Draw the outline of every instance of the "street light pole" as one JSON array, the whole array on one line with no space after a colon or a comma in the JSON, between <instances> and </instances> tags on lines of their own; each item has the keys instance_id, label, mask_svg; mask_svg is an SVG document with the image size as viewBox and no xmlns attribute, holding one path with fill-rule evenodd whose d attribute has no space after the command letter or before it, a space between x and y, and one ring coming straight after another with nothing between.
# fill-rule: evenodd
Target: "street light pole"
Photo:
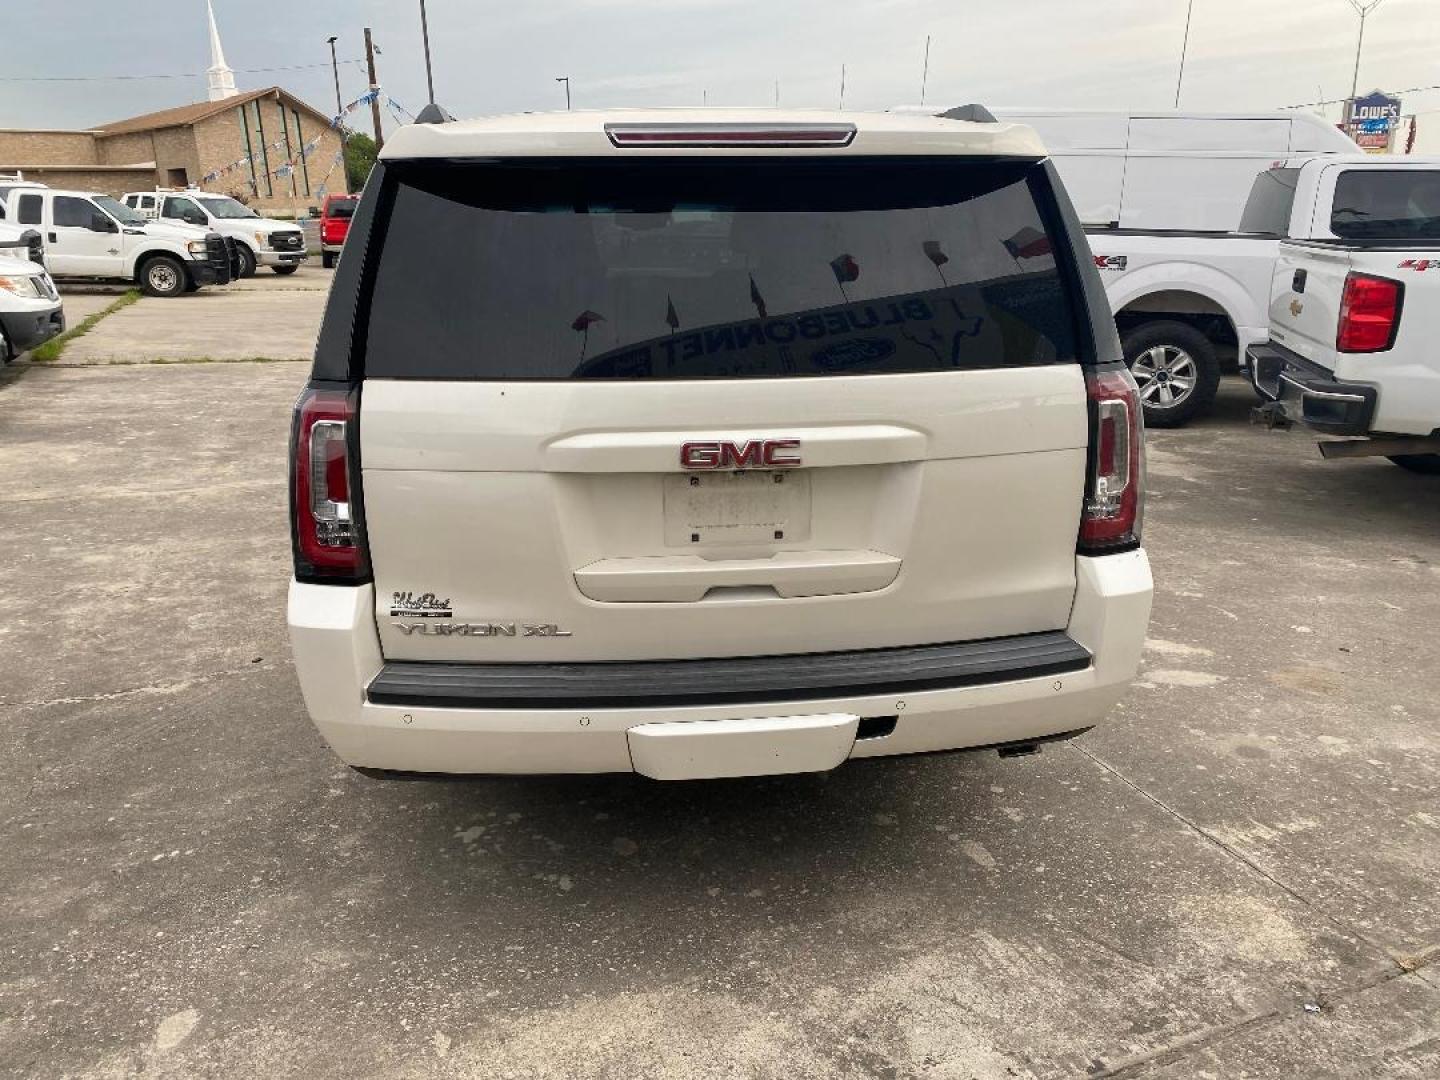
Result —
<instances>
[{"instance_id":1,"label":"street light pole","mask_svg":"<svg viewBox=\"0 0 1440 1080\"><path fill-rule=\"evenodd\" d=\"M931 36L927 35L926 39L922 75L922 84L920 98L920 103L923 107L925 101L926 89L928 81L928 69L931 41Z\"/></svg>"},{"instance_id":2,"label":"street light pole","mask_svg":"<svg viewBox=\"0 0 1440 1080\"><path fill-rule=\"evenodd\" d=\"M336 114L337 118L343 111L343 104L341 98L340 87L338 77L338 62L336 58L336 41L338 40L336 36L332 36L327 39L332 55L332 69L336 96L337 110Z\"/></svg>"},{"instance_id":3,"label":"street light pole","mask_svg":"<svg viewBox=\"0 0 1440 1080\"><path fill-rule=\"evenodd\" d=\"M1180 105L1181 91L1185 63L1194 4L1194 0L1189 0L1187 7L1187 13L1180 57L1175 96L1174 107L1178 110Z\"/></svg>"},{"instance_id":4,"label":"street light pole","mask_svg":"<svg viewBox=\"0 0 1440 1080\"><path fill-rule=\"evenodd\" d=\"M344 107L342 101L338 76L338 62L336 58L336 45L337 37L333 35L327 39L332 55L332 72L334 79L337 106L336 111L336 120L341 145L342 159L347 146L347 132L343 117ZM348 177L343 186L347 192L349 188Z\"/></svg>"},{"instance_id":5,"label":"street light pole","mask_svg":"<svg viewBox=\"0 0 1440 1080\"><path fill-rule=\"evenodd\" d=\"M428 31L428 22L426 10L426 0L420 0L420 10L422 25L422 33L426 70L429 103L434 104L435 98Z\"/></svg>"},{"instance_id":6,"label":"street light pole","mask_svg":"<svg viewBox=\"0 0 1440 1080\"><path fill-rule=\"evenodd\" d=\"M1384 0L1370 0L1366 2L1359 0L1348 0L1359 17L1360 21L1350 97L1346 105L1346 111L1345 121L1349 122L1353 108L1353 102L1358 89L1358 70L1362 51L1366 17L1381 4Z\"/></svg>"},{"instance_id":7,"label":"street light pole","mask_svg":"<svg viewBox=\"0 0 1440 1080\"><path fill-rule=\"evenodd\" d=\"M556 77L555 81L564 83L565 87L566 107L567 112L571 110L571 97L570 78L567 76L563 77Z\"/></svg>"}]
</instances>

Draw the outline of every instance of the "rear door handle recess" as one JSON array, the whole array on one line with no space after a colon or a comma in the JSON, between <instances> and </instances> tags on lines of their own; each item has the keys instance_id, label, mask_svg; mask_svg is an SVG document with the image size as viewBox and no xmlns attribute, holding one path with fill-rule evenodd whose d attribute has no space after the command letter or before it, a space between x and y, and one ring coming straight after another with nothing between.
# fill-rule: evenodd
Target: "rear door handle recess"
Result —
<instances>
[{"instance_id":1,"label":"rear door handle recess","mask_svg":"<svg viewBox=\"0 0 1440 1080\"><path fill-rule=\"evenodd\" d=\"M1306 268L1295 269L1292 279L1292 291L1299 293L1304 293L1308 274Z\"/></svg>"}]
</instances>

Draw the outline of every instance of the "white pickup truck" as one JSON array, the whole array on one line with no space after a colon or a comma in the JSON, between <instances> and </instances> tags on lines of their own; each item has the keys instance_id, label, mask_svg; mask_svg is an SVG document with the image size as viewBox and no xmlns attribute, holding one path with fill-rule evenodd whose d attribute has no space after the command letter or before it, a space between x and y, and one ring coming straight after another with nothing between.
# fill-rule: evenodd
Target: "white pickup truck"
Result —
<instances>
[{"instance_id":1,"label":"white pickup truck","mask_svg":"<svg viewBox=\"0 0 1440 1080\"><path fill-rule=\"evenodd\" d=\"M146 192L132 192L122 196L124 204L147 218L174 224L192 225L217 232L235 242L240 261L239 277L252 277L258 266L270 267L278 275L293 274L307 258L302 230L296 223L262 218L251 209L232 197L194 189L176 190L158 189Z\"/></svg>"},{"instance_id":2,"label":"white pickup truck","mask_svg":"<svg viewBox=\"0 0 1440 1080\"><path fill-rule=\"evenodd\" d=\"M63 331L65 326L62 304L53 283L42 263L42 246L37 231L0 222L0 366Z\"/></svg>"},{"instance_id":3,"label":"white pickup truck","mask_svg":"<svg viewBox=\"0 0 1440 1080\"><path fill-rule=\"evenodd\" d=\"M998 109L999 119L1031 125L1038 131L1076 205L1120 331L1125 358L1141 388L1147 426L1175 427L1208 410L1223 372L1240 370L1248 345L1265 339L1270 278L1279 242L1290 226L1283 216L1255 218L1246 204L1258 175L1277 161L1359 152L1354 142L1323 119L1304 112L1204 113L1164 110Z\"/></svg>"},{"instance_id":4,"label":"white pickup truck","mask_svg":"<svg viewBox=\"0 0 1440 1080\"><path fill-rule=\"evenodd\" d=\"M8 194L6 219L13 225L37 229L43 236L47 269L54 278L83 278L137 283L148 296L174 297L210 284L227 284L238 272L238 252L233 242L217 233L185 225L151 222L108 195L92 192L20 188Z\"/></svg>"},{"instance_id":5,"label":"white pickup truck","mask_svg":"<svg viewBox=\"0 0 1440 1080\"><path fill-rule=\"evenodd\" d=\"M1304 233L1295 233L1280 246L1270 295L1270 342L1249 349L1257 388L1270 402L1259 410L1259 418L1282 427L1298 421L1320 434L1361 437L1320 442L1325 458L1384 456L1413 471L1440 475L1440 158L1370 157L1308 162L1295 176L1295 205L1314 209Z\"/></svg>"}]
</instances>

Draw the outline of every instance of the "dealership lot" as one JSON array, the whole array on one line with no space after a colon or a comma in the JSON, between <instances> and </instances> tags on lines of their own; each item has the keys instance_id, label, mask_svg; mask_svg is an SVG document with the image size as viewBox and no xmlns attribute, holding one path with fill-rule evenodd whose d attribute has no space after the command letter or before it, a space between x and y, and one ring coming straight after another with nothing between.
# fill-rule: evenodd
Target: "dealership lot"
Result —
<instances>
[{"instance_id":1,"label":"dealership lot","mask_svg":"<svg viewBox=\"0 0 1440 1080\"><path fill-rule=\"evenodd\" d=\"M279 346L263 349L247 290L133 304L66 349L64 365L0 374L0 506L7 615L0 623L0 1074L89 1077L246 1075L519 1076L1041 1076L1435 1075L1440 1063L1440 911L1433 886L1440 872L1440 485L1380 461L1324 464L1308 438L1248 426L1249 390L1227 382L1217 415L1181 431L1152 433L1147 531L1158 591L1146 666L1120 712L1086 738L1013 762L988 754L855 764L821 776L667 786L627 777L377 782L338 766L306 719L289 662L282 609L289 568L284 457L289 406L307 375L301 363L140 364L147 358L291 357L324 291L269 284Z\"/></svg>"}]
</instances>

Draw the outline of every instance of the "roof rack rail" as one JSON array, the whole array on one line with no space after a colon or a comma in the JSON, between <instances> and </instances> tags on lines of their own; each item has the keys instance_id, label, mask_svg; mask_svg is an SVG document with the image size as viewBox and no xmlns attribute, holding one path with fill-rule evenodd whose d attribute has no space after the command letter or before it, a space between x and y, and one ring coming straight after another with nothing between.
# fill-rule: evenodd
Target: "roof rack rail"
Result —
<instances>
[{"instance_id":1,"label":"roof rack rail","mask_svg":"<svg viewBox=\"0 0 1440 1080\"><path fill-rule=\"evenodd\" d=\"M997 118L984 106L977 103L972 103L954 108L939 114L940 118L971 122L988 123L998 123Z\"/></svg>"},{"instance_id":2,"label":"roof rack rail","mask_svg":"<svg viewBox=\"0 0 1440 1080\"><path fill-rule=\"evenodd\" d=\"M453 122L456 118L441 106L434 102L429 102L414 119L416 124L440 124Z\"/></svg>"}]
</instances>

